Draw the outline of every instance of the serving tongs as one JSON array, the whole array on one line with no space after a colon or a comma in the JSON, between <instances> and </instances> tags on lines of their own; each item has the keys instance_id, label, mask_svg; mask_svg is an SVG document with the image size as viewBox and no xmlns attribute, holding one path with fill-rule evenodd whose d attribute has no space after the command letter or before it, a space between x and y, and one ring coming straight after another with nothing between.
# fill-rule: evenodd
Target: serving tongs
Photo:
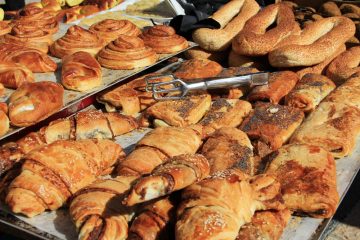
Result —
<instances>
[{"instance_id":1,"label":"serving tongs","mask_svg":"<svg viewBox=\"0 0 360 240\"><path fill-rule=\"evenodd\" d=\"M202 91L212 89L219 89L226 88L224 89L235 88L245 86L253 86L264 85L268 84L269 74L268 72L259 72L255 73L228 77L222 77L208 78L198 79L190 81L185 81L177 77L172 74L166 74L146 77L146 92L152 92L152 95L155 100L176 100L183 99L189 92L196 91ZM160 78L169 78L171 81L161 82L151 82L154 80Z\"/></svg>"}]
</instances>

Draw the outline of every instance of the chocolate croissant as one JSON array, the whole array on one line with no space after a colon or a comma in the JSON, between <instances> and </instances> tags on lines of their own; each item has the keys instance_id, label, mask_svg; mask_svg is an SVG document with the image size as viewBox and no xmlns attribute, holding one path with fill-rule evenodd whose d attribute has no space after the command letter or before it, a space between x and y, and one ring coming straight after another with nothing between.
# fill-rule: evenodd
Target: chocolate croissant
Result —
<instances>
[{"instance_id":1,"label":"chocolate croissant","mask_svg":"<svg viewBox=\"0 0 360 240\"><path fill-rule=\"evenodd\" d=\"M139 179L132 188L128 196L125 198L123 203L128 206L132 206L139 203L144 202L164 196L176 191L183 189L188 186L207 177L210 172L210 168L208 160L203 156L199 154L182 154L184 155L179 155L172 158L155 168L150 175Z\"/></svg>"},{"instance_id":2,"label":"chocolate croissant","mask_svg":"<svg viewBox=\"0 0 360 240\"><path fill-rule=\"evenodd\" d=\"M98 176L108 172L111 167L115 164L120 157L125 156L119 145L109 140L91 140L69 141L61 140L33 151L27 155L20 175L15 178L11 183L5 201L14 213L20 213L30 217L37 215L47 210L55 210L59 208L76 192L82 188L87 186L94 182Z\"/></svg>"},{"instance_id":3,"label":"chocolate croissant","mask_svg":"<svg viewBox=\"0 0 360 240\"><path fill-rule=\"evenodd\" d=\"M57 69L57 64L52 60L46 54L39 50L13 44L3 43L0 46L0 62L10 62L22 64L35 73L49 72L53 72Z\"/></svg>"},{"instance_id":4,"label":"chocolate croissant","mask_svg":"<svg viewBox=\"0 0 360 240\"><path fill-rule=\"evenodd\" d=\"M34 78L33 74L28 68L23 65L15 63L9 62L0 62L0 83L2 83L5 87L10 88L16 89L22 85L23 84L29 82L34 82Z\"/></svg>"},{"instance_id":5,"label":"chocolate croissant","mask_svg":"<svg viewBox=\"0 0 360 240\"><path fill-rule=\"evenodd\" d=\"M132 36L120 35L115 41L111 42L100 51L97 57L100 64L104 67L111 69L120 69L124 70L145 67L154 64L158 59L157 54L150 48L145 45L143 41L139 37Z\"/></svg>"},{"instance_id":6,"label":"chocolate croissant","mask_svg":"<svg viewBox=\"0 0 360 240\"><path fill-rule=\"evenodd\" d=\"M100 64L96 60L92 55L86 52L81 51L64 57L62 67L62 72L61 81L65 88L78 91L85 91L90 90L99 86L102 84L102 72Z\"/></svg>"}]
</instances>

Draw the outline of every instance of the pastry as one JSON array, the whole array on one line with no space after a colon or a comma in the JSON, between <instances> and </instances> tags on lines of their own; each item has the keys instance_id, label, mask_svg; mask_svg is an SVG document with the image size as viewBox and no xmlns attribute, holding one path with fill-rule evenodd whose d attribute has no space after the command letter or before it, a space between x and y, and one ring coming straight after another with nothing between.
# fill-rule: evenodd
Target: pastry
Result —
<instances>
[{"instance_id":1,"label":"pastry","mask_svg":"<svg viewBox=\"0 0 360 240\"><path fill-rule=\"evenodd\" d=\"M105 172L117 162L118 158L124 155L120 146L109 140L92 140L70 141L60 140L49 145L41 147L27 154L21 173L11 183L5 201L14 213L20 213L28 217L33 217L47 210L55 210L59 208L76 192L80 189L87 186L96 180L96 177L101 175Z\"/></svg>"},{"instance_id":2,"label":"pastry","mask_svg":"<svg viewBox=\"0 0 360 240\"><path fill-rule=\"evenodd\" d=\"M61 58L65 56L70 55L76 52L81 51L87 52L94 56L99 52L103 45L103 42L96 34L78 26L74 25L69 28L64 36L55 41L50 47L51 54L56 57Z\"/></svg>"},{"instance_id":3,"label":"pastry","mask_svg":"<svg viewBox=\"0 0 360 240\"><path fill-rule=\"evenodd\" d=\"M84 0L83 4L86 5L97 5L100 9L101 10L105 10L110 9L123 2L123 0Z\"/></svg>"},{"instance_id":4,"label":"pastry","mask_svg":"<svg viewBox=\"0 0 360 240\"><path fill-rule=\"evenodd\" d=\"M10 32L11 32L12 27L11 26L9 21L0 21L0 36L2 36Z\"/></svg>"},{"instance_id":5,"label":"pastry","mask_svg":"<svg viewBox=\"0 0 360 240\"><path fill-rule=\"evenodd\" d=\"M1 107L3 106L6 108L4 109L0 108L0 136L2 136L7 133L9 129L10 123L9 119L7 115L7 111L3 111L8 109L6 103L1 103ZM4 169L0 167L0 174L2 173L1 169ZM0 164L1 166L1 162Z\"/></svg>"},{"instance_id":6,"label":"pastry","mask_svg":"<svg viewBox=\"0 0 360 240\"><path fill-rule=\"evenodd\" d=\"M121 35L114 41L110 43L102 49L99 53L97 57L100 64L104 67L112 69L120 69L124 70L144 67L149 66L155 63L158 59L158 55L150 48L144 45L144 42L139 38L135 36L131 36Z\"/></svg>"},{"instance_id":7,"label":"pastry","mask_svg":"<svg viewBox=\"0 0 360 240\"><path fill-rule=\"evenodd\" d=\"M175 76L181 79L185 79L185 80L189 79L206 78L214 77L218 75L222 70L223 69L221 65L214 61L209 60L205 59L193 59L183 62L181 65L174 73Z\"/></svg>"},{"instance_id":8,"label":"pastry","mask_svg":"<svg viewBox=\"0 0 360 240\"><path fill-rule=\"evenodd\" d=\"M23 84L29 82L34 82L34 77L32 72L26 67L20 64L15 63L11 62L0 62L0 83L1 83L6 87L15 89L19 87Z\"/></svg>"},{"instance_id":9,"label":"pastry","mask_svg":"<svg viewBox=\"0 0 360 240\"><path fill-rule=\"evenodd\" d=\"M305 214L317 218L328 218L334 215L339 201L339 196L337 192L335 162L331 154L324 149L320 147L304 144L293 144L286 145L279 149L270 156L271 161L265 173L274 175L281 185L281 190L285 205L291 210L300 214Z\"/></svg>"},{"instance_id":10,"label":"pastry","mask_svg":"<svg viewBox=\"0 0 360 240\"><path fill-rule=\"evenodd\" d=\"M59 110L63 107L63 98L64 90L61 85L53 82L47 81L38 82L22 84L16 91L12 93L9 99L9 117L12 125L17 126L29 126L39 122L39 121L43 120Z\"/></svg>"},{"instance_id":11,"label":"pastry","mask_svg":"<svg viewBox=\"0 0 360 240\"><path fill-rule=\"evenodd\" d=\"M339 8L335 2L329 1L321 5L318 12L327 17L339 16L343 15L342 14Z\"/></svg>"},{"instance_id":12,"label":"pastry","mask_svg":"<svg viewBox=\"0 0 360 240\"><path fill-rule=\"evenodd\" d=\"M194 47L184 52L185 58L189 60L194 59L205 59L213 61L220 63L225 62L227 58L228 52L228 50L217 52L209 51L205 50L200 47Z\"/></svg>"},{"instance_id":13,"label":"pastry","mask_svg":"<svg viewBox=\"0 0 360 240\"><path fill-rule=\"evenodd\" d=\"M329 93L335 89L335 84L328 78L324 76L316 74L306 74L301 79L291 91L286 97L285 95L285 101L286 105L300 109L305 112L310 112L314 110L317 106Z\"/></svg>"},{"instance_id":14,"label":"pastry","mask_svg":"<svg viewBox=\"0 0 360 240\"><path fill-rule=\"evenodd\" d=\"M145 45L153 49L156 53L163 54L167 53L169 54L178 52L187 48L189 45L186 39L181 36L177 35L175 31L172 27L164 25L156 25L145 30L140 36L143 40Z\"/></svg>"},{"instance_id":15,"label":"pastry","mask_svg":"<svg viewBox=\"0 0 360 240\"><path fill-rule=\"evenodd\" d=\"M228 63L229 67L245 67L254 68L258 70L264 70L269 69L267 61L267 58L265 63L264 59L261 57L251 57L237 54L232 50L231 50L228 57Z\"/></svg>"},{"instance_id":16,"label":"pastry","mask_svg":"<svg viewBox=\"0 0 360 240\"><path fill-rule=\"evenodd\" d=\"M87 52L79 51L81 52L76 52L63 58L62 65L61 81L65 88L78 91L87 91L97 87L101 86L102 82L102 72L100 64L96 60L92 55Z\"/></svg>"},{"instance_id":17,"label":"pastry","mask_svg":"<svg viewBox=\"0 0 360 240\"><path fill-rule=\"evenodd\" d=\"M220 172L230 168L235 168L239 169L245 173L252 176L255 172L253 158L253 147L249 139L245 133L238 129L233 127L224 127L217 130L212 134L211 134L202 147L201 152L208 160L210 165L210 175L216 174L216 172Z\"/></svg>"},{"instance_id":18,"label":"pastry","mask_svg":"<svg viewBox=\"0 0 360 240\"><path fill-rule=\"evenodd\" d=\"M70 23L84 18L91 15L99 12L100 11L99 7L98 7L94 5L83 5L81 6L75 6L64 10L58 18L65 18L64 22L66 23Z\"/></svg>"}]
</instances>

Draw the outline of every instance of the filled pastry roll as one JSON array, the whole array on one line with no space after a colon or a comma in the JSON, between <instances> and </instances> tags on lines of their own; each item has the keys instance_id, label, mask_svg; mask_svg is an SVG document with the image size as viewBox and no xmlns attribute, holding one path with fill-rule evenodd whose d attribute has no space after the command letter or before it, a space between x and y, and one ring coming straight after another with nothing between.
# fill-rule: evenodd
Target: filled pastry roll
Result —
<instances>
[{"instance_id":1,"label":"filled pastry roll","mask_svg":"<svg viewBox=\"0 0 360 240\"><path fill-rule=\"evenodd\" d=\"M22 85L23 83L30 82L34 82L34 77L32 71L29 70L26 66L19 64L11 62L0 62L0 83L4 85L5 87L10 88L16 89Z\"/></svg>"},{"instance_id":2,"label":"filled pastry roll","mask_svg":"<svg viewBox=\"0 0 360 240\"><path fill-rule=\"evenodd\" d=\"M219 171L223 171L229 168L237 168L249 175L254 175L253 148L249 139L245 133L240 130L236 128L230 127L224 127L215 131L206 141L202 147L201 152L208 160L210 165L210 175L212 175Z\"/></svg>"},{"instance_id":3,"label":"filled pastry roll","mask_svg":"<svg viewBox=\"0 0 360 240\"><path fill-rule=\"evenodd\" d=\"M242 123L240 129L246 133L252 141L256 150L257 155L262 157L279 148L287 141L302 122L304 117L304 113L298 109L286 106L268 103L257 103L253 111Z\"/></svg>"},{"instance_id":4,"label":"filled pastry roll","mask_svg":"<svg viewBox=\"0 0 360 240\"><path fill-rule=\"evenodd\" d=\"M148 201L167 195L171 193L185 188L198 181L200 181L208 176L210 171L209 161L203 156L199 154L182 154L172 158L155 168L150 175L139 179L134 185L122 203L128 206L132 206L136 204Z\"/></svg>"},{"instance_id":5,"label":"filled pastry roll","mask_svg":"<svg viewBox=\"0 0 360 240\"><path fill-rule=\"evenodd\" d=\"M336 87L334 83L328 78L324 76L316 74L306 74L296 85L294 89L285 97L285 101L286 105L300 109L305 112L309 112L314 110L319 103Z\"/></svg>"},{"instance_id":6,"label":"filled pastry roll","mask_svg":"<svg viewBox=\"0 0 360 240\"><path fill-rule=\"evenodd\" d=\"M203 93L205 94L192 95L188 96L183 99L179 100L170 100L158 102L151 106L144 112L140 121L142 126L147 126L151 125L158 126L167 126L184 127L192 125L198 123L210 108L211 102L211 95Z\"/></svg>"},{"instance_id":7,"label":"filled pastry roll","mask_svg":"<svg viewBox=\"0 0 360 240\"><path fill-rule=\"evenodd\" d=\"M318 218L328 218L334 215L339 201L339 196L337 192L336 177L336 170L334 158L324 148L306 144L292 144L281 147L278 151L272 153L270 157L271 161L266 171L267 174L271 174L275 176L281 185L282 192L285 205L291 210L300 214L304 214Z\"/></svg>"},{"instance_id":8,"label":"filled pastry roll","mask_svg":"<svg viewBox=\"0 0 360 240\"><path fill-rule=\"evenodd\" d=\"M257 86L249 93L248 100L252 102L255 101L268 101L275 104L279 103L295 86L299 79L296 73L289 71L282 71L280 72L270 73L268 85Z\"/></svg>"},{"instance_id":9,"label":"filled pastry roll","mask_svg":"<svg viewBox=\"0 0 360 240\"><path fill-rule=\"evenodd\" d=\"M174 73L175 76L181 79L185 79L185 80L189 79L208 78L217 76L223 70L222 66L218 63L217 62L206 59L192 59L184 62L181 65Z\"/></svg>"}]
</instances>

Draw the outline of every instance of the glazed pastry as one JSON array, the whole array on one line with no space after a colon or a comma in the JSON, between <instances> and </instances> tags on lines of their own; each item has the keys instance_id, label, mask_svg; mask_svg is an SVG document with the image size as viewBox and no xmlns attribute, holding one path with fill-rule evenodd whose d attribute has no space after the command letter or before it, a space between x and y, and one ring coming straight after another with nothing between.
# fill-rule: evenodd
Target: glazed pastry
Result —
<instances>
[{"instance_id":1,"label":"glazed pastry","mask_svg":"<svg viewBox=\"0 0 360 240\"><path fill-rule=\"evenodd\" d=\"M103 45L103 41L94 33L75 25L69 28L64 36L55 41L53 45L51 45L50 50L52 55L59 58L63 58L65 56L70 55L76 52L81 51L87 52L94 56L99 52Z\"/></svg>"},{"instance_id":2,"label":"glazed pastry","mask_svg":"<svg viewBox=\"0 0 360 240\"><path fill-rule=\"evenodd\" d=\"M128 195L124 198L123 204L127 206L132 206L136 204L152 200L172 193L173 192L183 189L207 177L210 172L210 168L208 160L203 156L199 154L183 154L174 157L165 162L154 169L149 176L146 176L138 179L131 189Z\"/></svg>"},{"instance_id":3,"label":"glazed pastry","mask_svg":"<svg viewBox=\"0 0 360 240\"><path fill-rule=\"evenodd\" d=\"M213 240L217 239L228 240L232 240L236 238L241 227L245 224L250 222L256 210L274 209L279 210L284 209L281 198L280 185L273 177L263 175L259 175L253 178L249 178L239 170L230 170L225 172L221 172L216 175L194 184L187 188L182 193L182 201L177 211L178 215L175 232L176 239L181 240L189 239L198 240L202 239Z\"/></svg>"},{"instance_id":4,"label":"glazed pastry","mask_svg":"<svg viewBox=\"0 0 360 240\"><path fill-rule=\"evenodd\" d=\"M129 230L129 235L127 240L144 240L171 239L172 233L173 221L175 218L175 207L173 201L168 198L170 197L166 197L147 204L141 209L139 214L134 219Z\"/></svg>"},{"instance_id":5,"label":"glazed pastry","mask_svg":"<svg viewBox=\"0 0 360 240\"><path fill-rule=\"evenodd\" d=\"M7 133L9 129L10 123L9 119L7 115L7 107L6 103L1 103L0 108L0 136L2 136ZM1 173L3 168L1 166L0 168L0 175ZM1 165L1 162L0 164Z\"/></svg>"},{"instance_id":6,"label":"glazed pastry","mask_svg":"<svg viewBox=\"0 0 360 240\"><path fill-rule=\"evenodd\" d=\"M234 240L255 240L259 239L264 240L279 240L283 232L291 217L291 212L287 209L276 211L272 210L255 212L254 216L252 218L251 222L244 225L241 228L236 239Z\"/></svg>"},{"instance_id":7,"label":"glazed pastry","mask_svg":"<svg viewBox=\"0 0 360 240\"><path fill-rule=\"evenodd\" d=\"M22 85L23 84L29 82L34 82L34 77L32 72L26 67L20 64L15 63L11 62L0 62L0 83L2 83L5 87L10 88L16 89Z\"/></svg>"},{"instance_id":8,"label":"glazed pastry","mask_svg":"<svg viewBox=\"0 0 360 240\"><path fill-rule=\"evenodd\" d=\"M198 95L192 95L180 100L170 100L158 102L151 106L144 112L142 117L140 121L142 126L149 126L152 120L152 124L156 126L168 126L183 127L192 125L198 123L205 114L210 108L211 102L211 96L208 94L200 94Z\"/></svg>"},{"instance_id":9,"label":"glazed pastry","mask_svg":"<svg viewBox=\"0 0 360 240\"><path fill-rule=\"evenodd\" d=\"M202 143L200 136L193 129L187 128L164 127L160 127L153 130L142 138L137 144L135 150L119 163L118 168L118 175L135 175L140 176L146 174L150 174L155 168L171 158L183 154L195 154Z\"/></svg>"},{"instance_id":10,"label":"glazed pastry","mask_svg":"<svg viewBox=\"0 0 360 240\"><path fill-rule=\"evenodd\" d=\"M324 76L316 74L306 74L296 85L289 94L285 97L285 101L286 105L300 109L305 112L309 112L313 111L316 107L329 93L335 89L335 84L328 78Z\"/></svg>"},{"instance_id":11,"label":"glazed pastry","mask_svg":"<svg viewBox=\"0 0 360 240\"><path fill-rule=\"evenodd\" d=\"M164 25L156 25L145 30L140 36L143 40L145 45L153 49L156 53L163 54L167 53L169 54L178 52L187 48L189 45L186 39L181 36L177 35L175 31L172 27Z\"/></svg>"},{"instance_id":12,"label":"glazed pastry","mask_svg":"<svg viewBox=\"0 0 360 240\"><path fill-rule=\"evenodd\" d=\"M189 49L186 51L184 53L185 58L189 60L194 59L205 59L221 63L226 61L227 55L228 55L228 51L227 50L225 51L216 52L210 51L205 50L200 47L194 47L190 49Z\"/></svg>"},{"instance_id":13,"label":"glazed pastry","mask_svg":"<svg viewBox=\"0 0 360 240\"><path fill-rule=\"evenodd\" d=\"M96 60L92 55L87 52L80 51L73 54L67 56L63 58L62 69L62 77L61 81L65 88L78 91L87 91L100 86L102 83L102 72L100 64Z\"/></svg>"},{"instance_id":14,"label":"glazed pastry","mask_svg":"<svg viewBox=\"0 0 360 240\"><path fill-rule=\"evenodd\" d=\"M248 97L248 100L252 102L259 101L268 101L272 103L277 104L293 89L297 82L298 82L299 78L296 73L289 71L282 71L280 72L270 73L268 85L256 86L251 92Z\"/></svg>"},{"instance_id":15,"label":"glazed pastry","mask_svg":"<svg viewBox=\"0 0 360 240\"><path fill-rule=\"evenodd\" d=\"M80 189L87 186L96 180L97 177L108 171L124 153L119 145L109 140L93 140L69 141L61 140L28 153L22 168L21 174L14 179L11 183L5 201L14 213L20 213L28 217L32 217L44 212L46 209L55 210L59 208L76 192Z\"/></svg>"},{"instance_id":16,"label":"glazed pastry","mask_svg":"<svg viewBox=\"0 0 360 240\"><path fill-rule=\"evenodd\" d=\"M74 21L79 20L96 13L100 11L100 10L97 6L93 5L85 5L81 6L76 6L63 10L63 11L58 18L65 18L64 21L66 23L70 23Z\"/></svg>"},{"instance_id":17,"label":"glazed pastry","mask_svg":"<svg viewBox=\"0 0 360 240\"><path fill-rule=\"evenodd\" d=\"M57 67L56 63L52 60L44 53L38 50L25 47L13 44L2 43L0 46L0 62L9 62L18 63L25 66L30 70L35 73L50 72L54 72Z\"/></svg>"},{"instance_id":18,"label":"glazed pastry","mask_svg":"<svg viewBox=\"0 0 360 240\"><path fill-rule=\"evenodd\" d=\"M2 36L10 32L11 32L12 27L11 26L9 21L0 21L0 36Z\"/></svg>"},{"instance_id":19,"label":"glazed pastry","mask_svg":"<svg viewBox=\"0 0 360 240\"><path fill-rule=\"evenodd\" d=\"M253 147L249 139L245 133L238 129L233 127L223 127L214 132L206 141L201 149L201 153L208 159L210 166L210 175L216 174L216 172L220 172L230 168L235 168L239 169L245 173L252 176L255 172L253 158Z\"/></svg>"},{"instance_id":20,"label":"glazed pastry","mask_svg":"<svg viewBox=\"0 0 360 240\"><path fill-rule=\"evenodd\" d=\"M205 59L193 59L191 60L185 61L174 73L175 76L181 79L190 79L205 78L214 77L218 75L222 70L223 69L221 65L214 61L209 60Z\"/></svg>"},{"instance_id":21,"label":"glazed pastry","mask_svg":"<svg viewBox=\"0 0 360 240\"><path fill-rule=\"evenodd\" d=\"M281 190L285 205L291 210L301 214L305 214L317 218L328 218L334 215L339 201L339 196L337 192L335 161L331 154L324 149L320 147L304 144L293 144L284 146L270 155L271 162L265 173L274 175L281 184Z\"/></svg>"},{"instance_id":22,"label":"glazed pastry","mask_svg":"<svg viewBox=\"0 0 360 240\"><path fill-rule=\"evenodd\" d=\"M101 21L94 24L90 27L90 31L96 33L99 37L103 39L104 43L107 44L115 40L121 35L133 36L137 36L141 34L141 30L134 24L131 22L127 20L121 20L108 19Z\"/></svg>"},{"instance_id":23,"label":"glazed pastry","mask_svg":"<svg viewBox=\"0 0 360 240\"><path fill-rule=\"evenodd\" d=\"M154 64L158 59L157 54L150 48L144 45L144 43L139 37L131 36L121 35L114 41L110 43L100 51L97 57L100 64L104 67L112 69L120 69L124 70L145 67Z\"/></svg>"},{"instance_id":24,"label":"glazed pastry","mask_svg":"<svg viewBox=\"0 0 360 240\"><path fill-rule=\"evenodd\" d=\"M102 240L110 240L127 239L128 229L128 223L134 213L134 209L129 208L125 208L117 203L121 200L123 196L130 188L131 184L135 179L135 177L129 176L119 176L112 179L100 180L78 191L73 198L70 205L70 215L79 233L78 239L83 240L97 239Z\"/></svg>"},{"instance_id":25,"label":"glazed pastry","mask_svg":"<svg viewBox=\"0 0 360 240\"><path fill-rule=\"evenodd\" d=\"M253 111L242 123L240 129L246 133L253 142L258 155L262 157L279 148L286 142L300 125L304 117L304 113L298 109L286 106L268 103L257 103Z\"/></svg>"},{"instance_id":26,"label":"glazed pastry","mask_svg":"<svg viewBox=\"0 0 360 240\"><path fill-rule=\"evenodd\" d=\"M42 82L27 83L20 86L16 91L12 93L9 99L9 116L12 125L19 126L29 126L39 122L40 121L45 119L54 113L60 110L63 106L63 98L64 90L62 86L56 83L48 81L44 81Z\"/></svg>"}]
</instances>

